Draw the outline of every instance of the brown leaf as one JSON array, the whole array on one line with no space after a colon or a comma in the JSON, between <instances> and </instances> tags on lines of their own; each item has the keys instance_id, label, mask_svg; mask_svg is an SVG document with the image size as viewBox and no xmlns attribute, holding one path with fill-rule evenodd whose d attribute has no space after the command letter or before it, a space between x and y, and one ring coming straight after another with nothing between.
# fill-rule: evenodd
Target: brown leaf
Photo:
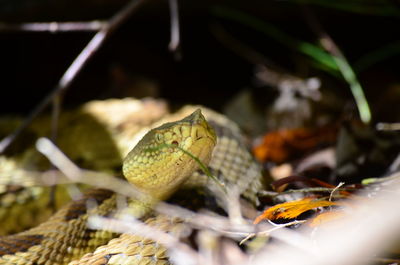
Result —
<instances>
[{"instance_id":1,"label":"brown leaf","mask_svg":"<svg viewBox=\"0 0 400 265\"><path fill-rule=\"evenodd\" d=\"M267 219L271 220L282 219L292 219L307 211L320 207L332 206L333 205L338 205L338 203L329 201L312 198L305 198L300 200L288 202L276 205L267 209L259 216L254 220L254 224L256 224L263 220Z\"/></svg>"},{"instance_id":2,"label":"brown leaf","mask_svg":"<svg viewBox=\"0 0 400 265\"><path fill-rule=\"evenodd\" d=\"M337 132L337 125L329 125L321 128L313 129L301 128L280 130L268 133L264 136L261 144L256 146L253 151L257 159L261 161L270 161L280 163L299 155L323 144L331 144L336 140Z\"/></svg>"}]
</instances>

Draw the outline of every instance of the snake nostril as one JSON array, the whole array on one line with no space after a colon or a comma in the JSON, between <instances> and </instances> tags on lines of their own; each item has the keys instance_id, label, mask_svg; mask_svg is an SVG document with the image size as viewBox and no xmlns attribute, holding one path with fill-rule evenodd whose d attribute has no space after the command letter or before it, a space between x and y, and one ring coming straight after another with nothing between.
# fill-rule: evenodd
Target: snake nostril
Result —
<instances>
[{"instance_id":1,"label":"snake nostril","mask_svg":"<svg viewBox=\"0 0 400 265\"><path fill-rule=\"evenodd\" d=\"M171 144L174 145L178 146L179 145L178 141L175 140L174 142L173 140Z\"/></svg>"}]
</instances>

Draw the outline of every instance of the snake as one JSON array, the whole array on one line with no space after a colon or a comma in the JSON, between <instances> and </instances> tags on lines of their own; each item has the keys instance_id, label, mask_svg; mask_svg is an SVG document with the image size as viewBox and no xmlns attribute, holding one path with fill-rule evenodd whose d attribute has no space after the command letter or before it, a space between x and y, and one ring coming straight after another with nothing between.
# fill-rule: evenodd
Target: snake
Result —
<instances>
[{"instance_id":1,"label":"snake","mask_svg":"<svg viewBox=\"0 0 400 265\"><path fill-rule=\"evenodd\" d=\"M88 226L88 220L91 216L114 217L128 214L140 219L146 224L170 233L178 233L184 222L178 218L154 214L151 209L160 201L166 200L183 187L205 187L217 197L222 195L220 187L199 169L199 164L207 165L213 175L217 177L228 189L235 187L243 197L255 204L259 204L256 193L262 188L262 177L260 168L247 149L240 131L236 124L224 116L204 107L188 106L174 114L145 126L141 125L147 134L134 132L142 138L127 154L122 163L122 173L129 183L146 196L146 200L139 198L129 198L124 209L118 207L119 195L114 191L103 189L91 189L84 193L82 197L65 205L46 221L33 228L15 234L0 237L0 264L68 264L72 265L87 264L170 264L166 248L152 239L129 233L120 234L106 229L93 229ZM128 134L125 138L130 138L133 134ZM115 104L115 100L107 102Z\"/></svg>"}]
</instances>

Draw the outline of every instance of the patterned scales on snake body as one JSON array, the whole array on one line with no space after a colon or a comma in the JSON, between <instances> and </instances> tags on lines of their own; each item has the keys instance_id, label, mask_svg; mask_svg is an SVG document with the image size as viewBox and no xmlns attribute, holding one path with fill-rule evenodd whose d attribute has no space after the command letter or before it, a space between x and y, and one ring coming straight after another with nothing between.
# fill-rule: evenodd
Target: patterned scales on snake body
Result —
<instances>
[{"instance_id":1,"label":"patterned scales on snake body","mask_svg":"<svg viewBox=\"0 0 400 265\"><path fill-rule=\"evenodd\" d=\"M91 251L95 252L86 255L80 260L75 261L70 264L167 264L168 262L165 248L151 240L133 235L124 234L112 240L116 235L110 232L101 230L97 231L88 229L86 225L88 217L93 214L108 216L116 209L116 195L106 190L95 190L88 193L80 200L71 203L59 211L46 222L30 230L11 236L0 238L0 264L66 264L70 261L77 258ZM244 147L237 126L223 116L204 108L203 112L218 134L219 139L210 163L211 170L216 173L229 186L236 185L243 196L256 203L255 193L261 188L261 180L260 169ZM158 200L164 199L180 185L182 181L174 181L168 180L166 184L137 178L145 165L138 166L139 171L133 175L129 174L134 171L127 167L130 161L135 161L135 154L141 145L127 157L128 163L124 163L125 173L129 179L145 192L149 189L148 193ZM159 229L172 232L179 232L183 222L172 218L161 215L144 220L147 224L155 226ZM184 185L206 185L211 188L215 184L196 170ZM197 133L193 133L193 129L188 135L196 137L207 135L206 139L213 139L212 131L204 120ZM163 138L170 144L176 144L174 137L178 134L187 135L186 129L176 129L176 134L168 134L161 137L156 135L156 142ZM200 157L203 162L207 162L208 158L206 153L197 151L204 149L205 143L201 143L202 148L195 147L189 151ZM180 118L194 110L189 106L178 113L169 117L169 121ZM191 164L186 173L193 171L198 167L190 158L184 164ZM97 207L86 209L87 200L96 200ZM162 172L170 171L180 175L181 170L178 169L174 166L168 170L161 168ZM191 144L196 144L191 140L185 140L185 150ZM142 215L150 206L138 207ZM130 204L134 207L144 203L133 200ZM178 122L160 128L168 130ZM154 191L159 191L161 187L165 189L162 193L154 195ZM199 114L193 114L190 118L186 118L186 122ZM143 142L152 141L148 136ZM141 162L150 160L140 157ZM208 140L208 145L212 146L212 140ZM155 180L153 173L150 180ZM148 145L154 146L155 142ZM174 154L179 151L173 150ZM151 165L149 169L154 169ZM159 188L154 188L156 184Z\"/></svg>"},{"instance_id":2,"label":"patterned scales on snake body","mask_svg":"<svg viewBox=\"0 0 400 265\"><path fill-rule=\"evenodd\" d=\"M257 192L262 189L262 182L261 169L258 163L256 163L246 148L241 135L238 126L224 116L206 108L202 107L202 111L210 124L214 128L218 138L209 166L210 170L229 188L234 186L241 195L258 206ZM123 234L119 238L113 239L106 245L99 247L92 253L88 253L81 259L70 263L70 265L89 265L93 264L122 265L139 265L156 264L158 265L171 264L166 253L167 249L153 240L148 239L135 235ZM158 215L157 217L148 219L144 222L149 225L178 236L185 229L182 220L175 218L162 215ZM208 177L197 170L184 184L185 187L203 186L211 190L215 196L221 196L220 190L216 183ZM158 124L185 116L199 106L186 106L177 113L165 119L159 121ZM219 202L224 203L223 199Z\"/></svg>"}]
</instances>

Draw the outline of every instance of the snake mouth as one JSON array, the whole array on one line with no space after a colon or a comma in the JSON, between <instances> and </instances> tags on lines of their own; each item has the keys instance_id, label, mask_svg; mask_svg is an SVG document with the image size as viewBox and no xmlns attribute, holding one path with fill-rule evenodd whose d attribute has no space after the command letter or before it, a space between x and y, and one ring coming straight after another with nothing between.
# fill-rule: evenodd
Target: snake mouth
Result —
<instances>
[{"instance_id":1,"label":"snake mouth","mask_svg":"<svg viewBox=\"0 0 400 265\"><path fill-rule=\"evenodd\" d=\"M204 140L204 138L208 138L207 139L212 141L213 145L215 146L217 142L217 139L216 139L214 131L212 131L213 135L200 136L196 139L199 141L200 140Z\"/></svg>"},{"instance_id":2,"label":"snake mouth","mask_svg":"<svg viewBox=\"0 0 400 265\"><path fill-rule=\"evenodd\" d=\"M200 140L205 137L209 138L213 143L215 146L216 142L216 134L214 128L210 126L208 122L206 120L201 111L201 109L198 109L192 113L188 118L190 123L193 128L194 128L198 127L195 130L194 136L192 133L192 137L197 141Z\"/></svg>"},{"instance_id":3,"label":"snake mouth","mask_svg":"<svg viewBox=\"0 0 400 265\"><path fill-rule=\"evenodd\" d=\"M193 137L197 143L199 141L204 141L208 140L212 141L212 142L215 147L216 143L216 136L213 128L203 124L202 125L204 126L200 127L202 129L197 129L195 133L195 137Z\"/></svg>"}]
</instances>

